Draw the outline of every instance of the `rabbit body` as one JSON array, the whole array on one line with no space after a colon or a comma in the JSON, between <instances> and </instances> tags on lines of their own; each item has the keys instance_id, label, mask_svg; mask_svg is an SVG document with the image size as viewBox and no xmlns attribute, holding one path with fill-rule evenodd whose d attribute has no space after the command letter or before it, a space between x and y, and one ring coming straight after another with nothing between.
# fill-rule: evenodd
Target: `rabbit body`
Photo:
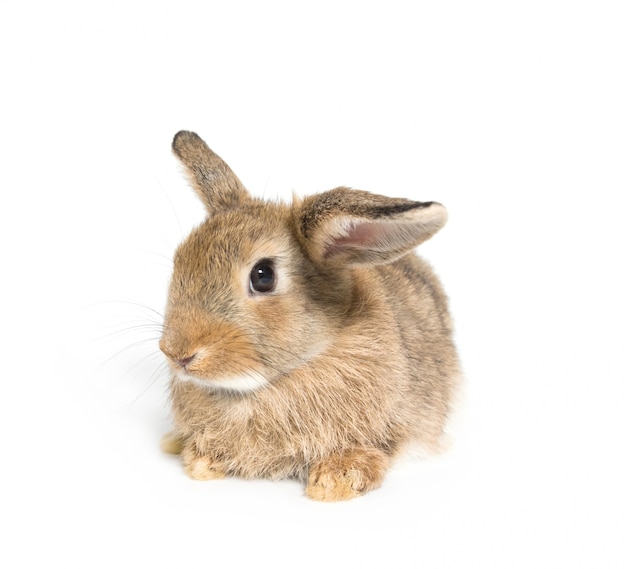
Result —
<instances>
[{"instance_id":1,"label":"rabbit body","mask_svg":"<svg viewBox=\"0 0 626 569\"><path fill-rule=\"evenodd\" d=\"M392 459L413 442L436 450L442 439L459 372L445 294L430 267L411 250L446 223L445 209L438 204L388 198L342 187L289 204L269 203L252 198L225 164L193 133L181 132L174 139L173 148L189 172L192 184L206 206L208 217L177 250L160 346L172 368L171 397L175 430L163 440L164 449L180 453L188 475L201 480L228 476L301 479L306 482L310 498L330 501L352 498L379 486Z\"/></svg>"}]
</instances>

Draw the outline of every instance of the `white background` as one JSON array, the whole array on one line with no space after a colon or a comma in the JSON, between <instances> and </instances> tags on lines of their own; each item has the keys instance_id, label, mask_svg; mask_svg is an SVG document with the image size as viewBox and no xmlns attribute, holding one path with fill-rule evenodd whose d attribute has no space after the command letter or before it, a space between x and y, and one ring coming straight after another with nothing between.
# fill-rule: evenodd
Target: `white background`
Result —
<instances>
[{"instance_id":1,"label":"white background","mask_svg":"<svg viewBox=\"0 0 626 569\"><path fill-rule=\"evenodd\" d=\"M4 1L0 1L0 215L2 348L0 510L2 567L341 567L622 568L626 566L626 421L624 199L626 188L626 23L621 1L280 2ZM457 340L467 378L466 407L454 448L442 457L397 465L380 490L352 502L328 505L308 502L299 483L231 480L202 483L186 479L176 459L160 454L157 441L168 426L166 377L157 346L159 312L163 308L173 249L204 214L169 150L178 129L196 130L230 165L253 193L271 198L320 191L344 184L385 194L444 202L451 217L445 229L421 249L445 282L457 326Z\"/></svg>"}]
</instances>

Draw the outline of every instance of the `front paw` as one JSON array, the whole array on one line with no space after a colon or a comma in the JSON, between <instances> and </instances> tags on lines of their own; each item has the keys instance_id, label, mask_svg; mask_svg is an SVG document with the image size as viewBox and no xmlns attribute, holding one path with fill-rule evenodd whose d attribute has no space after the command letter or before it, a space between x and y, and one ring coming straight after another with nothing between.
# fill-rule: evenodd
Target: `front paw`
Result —
<instances>
[{"instance_id":1,"label":"front paw","mask_svg":"<svg viewBox=\"0 0 626 569\"><path fill-rule=\"evenodd\" d=\"M316 464L310 469L306 493L309 498L321 501L342 501L357 497L380 486L385 473L389 465L389 458L380 450L373 448L369 449L357 449L338 455L330 456Z\"/></svg>"},{"instance_id":2,"label":"front paw","mask_svg":"<svg viewBox=\"0 0 626 569\"><path fill-rule=\"evenodd\" d=\"M198 454L194 445L188 445L182 452L182 460L185 472L191 478L195 480L212 480L224 478L226 474L225 468L214 460L210 456Z\"/></svg>"}]
</instances>

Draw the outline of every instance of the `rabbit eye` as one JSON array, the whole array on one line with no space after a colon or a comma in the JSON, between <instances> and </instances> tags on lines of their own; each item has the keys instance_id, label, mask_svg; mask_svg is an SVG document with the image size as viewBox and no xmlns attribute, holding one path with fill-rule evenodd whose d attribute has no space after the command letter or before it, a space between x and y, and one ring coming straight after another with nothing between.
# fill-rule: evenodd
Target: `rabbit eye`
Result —
<instances>
[{"instance_id":1,"label":"rabbit eye","mask_svg":"<svg viewBox=\"0 0 626 569\"><path fill-rule=\"evenodd\" d=\"M276 283L276 278L273 263L269 260L262 260L255 265L250 274L250 286L252 291L263 293L270 292L274 290Z\"/></svg>"}]
</instances>

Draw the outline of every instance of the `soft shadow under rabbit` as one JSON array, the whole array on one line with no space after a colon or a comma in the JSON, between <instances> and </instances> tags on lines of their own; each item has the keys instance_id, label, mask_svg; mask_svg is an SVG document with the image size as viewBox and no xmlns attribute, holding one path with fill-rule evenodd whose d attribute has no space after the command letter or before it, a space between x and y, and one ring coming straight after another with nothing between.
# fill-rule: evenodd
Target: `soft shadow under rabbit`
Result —
<instances>
[{"instance_id":1,"label":"soft shadow under rabbit","mask_svg":"<svg viewBox=\"0 0 626 569\"><path fill-rule=\"evenodd\" d=\"M172 370L171 397L175 430L163 438L163 449L180 454L185 470L192 478L205 480L228 476L302 479L310 498L328 501L349 499L379 487L392 460L412 442L436 450L441 442L459 372L445 294L429 266L410 251L446 224L446 209L438 203L394 199L342 187L287 204L265 202L251 196L230 169L195 133L181 131L174 137L173 150L186 168L194 188L207 209L207 220L190 234L176 251L161 344Z\"/></svg>"}]
</instances>

